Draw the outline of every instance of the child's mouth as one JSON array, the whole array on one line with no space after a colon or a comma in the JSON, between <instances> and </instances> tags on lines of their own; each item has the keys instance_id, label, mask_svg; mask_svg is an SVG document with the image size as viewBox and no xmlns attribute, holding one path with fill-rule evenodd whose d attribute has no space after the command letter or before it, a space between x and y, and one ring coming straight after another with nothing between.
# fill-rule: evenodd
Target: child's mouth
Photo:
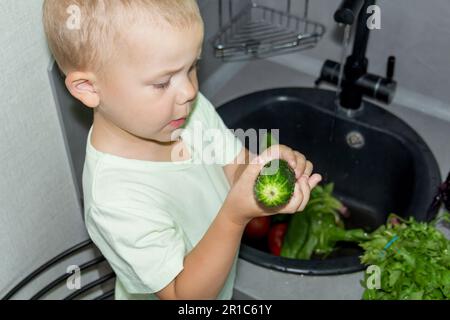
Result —
<instances>
[{"instance_id":1,"label":"child's mouth","mask_svg":"<svg viewBox=\"0 0 450 320\"><path fill-rule=\"evenodd\" d=\"M186 118L180 118L182 119L175 120L170 122L170 125L175 128L179 128L185 124L186 120Z\"/></svg>"}]
</instances>

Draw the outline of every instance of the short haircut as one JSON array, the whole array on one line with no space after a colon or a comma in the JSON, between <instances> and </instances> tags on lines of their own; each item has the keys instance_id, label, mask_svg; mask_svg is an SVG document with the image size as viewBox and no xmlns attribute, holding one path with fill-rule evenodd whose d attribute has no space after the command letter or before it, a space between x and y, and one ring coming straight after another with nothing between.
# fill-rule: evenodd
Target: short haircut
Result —
<instances>
[{"instance_id":1,"label":"short haircut","mask_svg":"<svg viewBox=\"0 0 450 320\"><path fill-rule=\"evenodd\" d=\"M104 76L106 62L113 58L119 44L123 44L122 38L125 31L129 30L131 26L140 22L149 22L155 25L167 24L178 29L187 28L196 23L203 23L196 0L44 0L43 9L43 22L49 48L62 72L66 74L71 71L77 70L84 71L90 70L98 73L100 77Z\"/></svg>"}]
</instances>

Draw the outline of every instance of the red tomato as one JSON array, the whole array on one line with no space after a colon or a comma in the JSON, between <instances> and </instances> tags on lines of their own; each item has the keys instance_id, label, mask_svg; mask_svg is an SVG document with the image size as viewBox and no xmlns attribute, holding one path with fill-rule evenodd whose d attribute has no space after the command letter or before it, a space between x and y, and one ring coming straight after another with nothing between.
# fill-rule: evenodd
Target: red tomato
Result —
<instances>
[{"instance_id":1,"label":"red tomato","mask_svg":"<svg viewBox=\"0 0 450 320\"><path fill-rule=\"evenodd\" d=\"M270 252L274 255L279 256L280 256L281 250L286 232L288 224L286 223L279 223L273 226L272 226L269 232L268 239L268 244Z\"/></svg>"},{"instance_id":2,"label":"red tomato","mask_svg":"<svg viewBox=\"0 0 450 320\"><path fill-rule=\"evenodd\" d=\"M245 229L245 236L253 240L257 240L265 237L268 233L269 232L271 219L268 217L259 217L251 220L247 225Z\"/></svg>"}]
</instances>

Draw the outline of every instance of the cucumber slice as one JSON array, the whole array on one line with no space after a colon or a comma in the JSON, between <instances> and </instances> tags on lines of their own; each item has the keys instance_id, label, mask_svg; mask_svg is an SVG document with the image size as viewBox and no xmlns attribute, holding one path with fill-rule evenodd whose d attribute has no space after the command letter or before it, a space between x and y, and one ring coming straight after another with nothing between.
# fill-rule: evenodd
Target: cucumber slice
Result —
<instances>
[{"instance_id":1,"label":"cucumber slice","mask_svg":"<svg viewBox=\"0 0 450 320\"><path fill-rule=\"evenodd\" d=\"M272 161L265 165L255 182L254 191L255 197L258 202L265 207L270 208L279 207L287 204L290 200L294 192L296 179L294 171L285 160L278 159ZM274 172L270 172L273 168L277 168Z\"/></svg>"}]
</instances>

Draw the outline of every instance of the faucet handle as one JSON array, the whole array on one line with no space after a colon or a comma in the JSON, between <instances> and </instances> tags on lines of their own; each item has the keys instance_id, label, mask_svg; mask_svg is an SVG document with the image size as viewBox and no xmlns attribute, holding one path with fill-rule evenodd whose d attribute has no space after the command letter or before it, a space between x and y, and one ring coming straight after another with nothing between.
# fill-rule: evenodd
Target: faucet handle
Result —
<instances>
[{"instance_id":1,"label":"faucet handle","mask_svg":"<svg viewBox=\"0 0 450 320\"><path fill-rule=\"evenodd\" d=\"M395 56L391 56L388 58L387 69L387 73L386 77L389 82L392 82L394 77L395 68L396 62L396 58Z\"/></svg>"}]
</instances>

